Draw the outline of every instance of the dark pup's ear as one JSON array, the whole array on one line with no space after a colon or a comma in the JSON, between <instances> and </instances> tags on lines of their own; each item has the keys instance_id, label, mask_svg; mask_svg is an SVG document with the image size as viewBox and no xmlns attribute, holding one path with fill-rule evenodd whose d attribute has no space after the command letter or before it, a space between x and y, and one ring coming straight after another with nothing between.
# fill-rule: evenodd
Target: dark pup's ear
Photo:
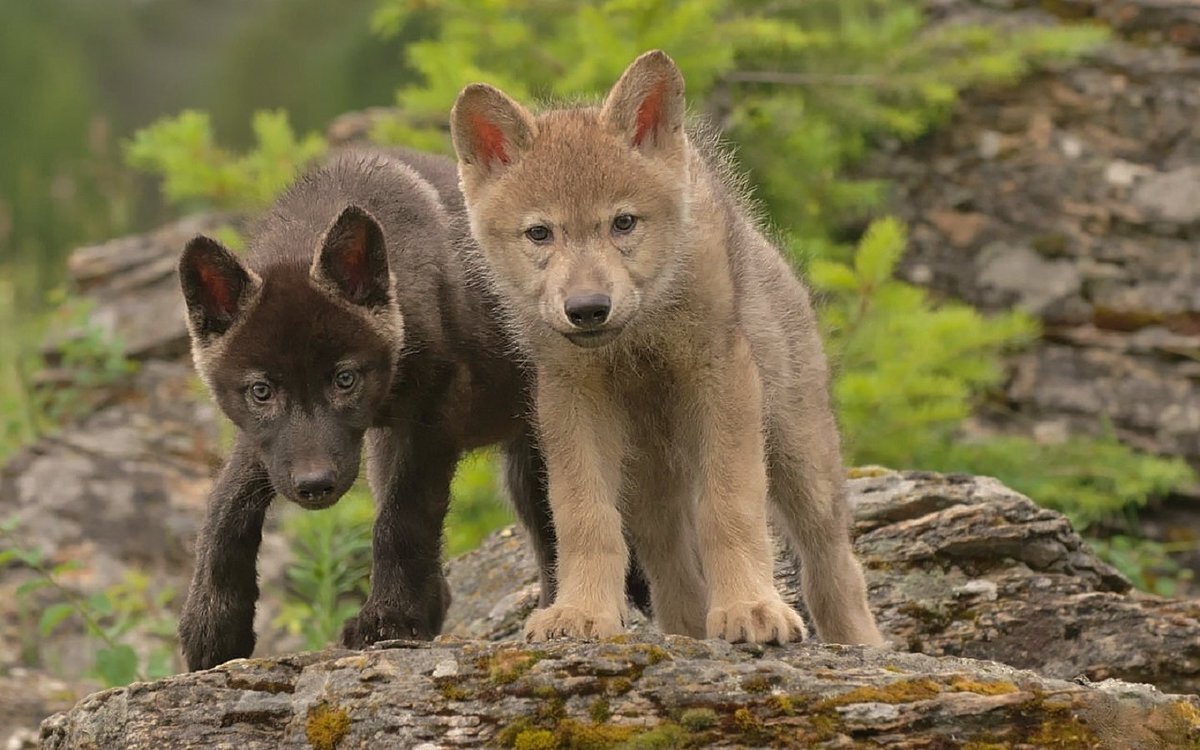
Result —
<instances>
[{"instance_id":1,"label":"dark pup's ear","mask_svg":"<svg viewBox=\"0 0 1200 750\"><path fill-rule=\"evenodd\" d=\"M385 241L382 229L373 216L358 206L350 205L345 208L327 231L314 260L311 273L314 280L355 304L370 307L385 305L390 303L390 279Z\"/></svg>"},{"instance_id":2,"label":"dark pup's ear","mask_svg":"<svg viewBox=\"0 0 1200 750\"><path fill-rule=\"evenodd\" d=\"M245 266L235 254L216 240L199 234L186 244L179 265L179 277L188 312L192 335L201 339L223 334L232 326L262 284L256 274Z\"/></svg>"},{"instance_id":3,"label":"dark pup's ear","mask_svg":"<svg viewBox=\"0 0 1200 750\"><path fill-rule=\"evenodd\" d=\"M501 91L489 85L477 83L466 86L460 93L451 113L451 129L453 141L464 176L470 175L473 180L480 181L493 176L516 161L531 144L535 133L534 119L524 108Z\"/></svg>"},{"instance_id":4,"label":"dark pup's ear","mask_svg":"<svg viewBox=\"0 0 1200 750\"><path fill-rule=\"evenodd\" d=\"M682 143L685 112L684 79L674 61L662 51L656 50L642 54L626 70L608 94L601 112L602 119L626 138L630 145L645 152L671 148Z\"/></svg>"}]
</instances>

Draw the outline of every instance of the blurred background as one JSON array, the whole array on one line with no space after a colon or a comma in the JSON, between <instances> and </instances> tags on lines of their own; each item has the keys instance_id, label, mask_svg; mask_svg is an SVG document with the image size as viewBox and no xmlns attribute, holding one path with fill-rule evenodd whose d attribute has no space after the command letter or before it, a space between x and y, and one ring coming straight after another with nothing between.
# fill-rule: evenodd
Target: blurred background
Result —
<instances>
[{"instance_id":1,"label":"blurred background","mask_svg":"<svg viewBox=\"0 0 1200 750\"><path fill-rule=\"evenodd\" d=\"M461 85L486 80L524 101L600 96L640 51L663 47L685 72L692 109L720 127L782 247L817 292L849 464L989 474L1068 516L1111 562L1148 593L1191 597L1198 553L1196 464L1200 456L1200 300L1193 238L1200 214L1200 80L1187 62L1200 35L1187 13L1107 17L1103 2L1055 2L1053 15L1021 0L826 0L650 2L382 0L0 0L0 461L0 706L0 730L26 725L97 684L112 685L180 670L174 627L207 488L231 434L191 373L173 264L184 240L198 230L214 231L236 248L246 219L265 207L306 163L337 145L367 140L451 153L444 120ZM332 509L312 514L279 507L264 544L260 653L321 646L334 638L366 593L372 508L361 487ZM511 518L498 492L493 458L483 453L468 460L457 477L446 554L461 554Z\"/></svg>"}]
</instances>

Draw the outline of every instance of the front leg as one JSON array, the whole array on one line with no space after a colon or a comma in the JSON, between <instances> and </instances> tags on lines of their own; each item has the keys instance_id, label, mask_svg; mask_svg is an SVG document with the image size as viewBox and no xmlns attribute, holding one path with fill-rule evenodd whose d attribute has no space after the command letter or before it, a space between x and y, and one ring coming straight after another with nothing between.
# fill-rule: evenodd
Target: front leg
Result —
<instances>
[{"instance_id":1,"label":"front leg","mask_svg":"<svg viewBox=\"0 0 1200 750\"><path fill-rule=\"evenodd\" d=\"M625 619L625 577L629 559L618 505L625 441L621 420L609 395L573 385L567 377L551 373L539 372L537 406L542 448L548 470L549 498L557 538L558 590L554 604L531 614L525 625L526 639L540 642L554 637L601 638L621 632Z\"/></svg>"},{"instance_id":2,"label":"front leg","mask_svg":"<svg viewBox=\"0 0 1200 750\"><path fill-rule=\"evenodd\" d=\"M710 594L706 628L708 636L738 641L782 643L805 638L805 627L798 613L784 602L773 581L773 550L767 523L767 472L765 463L762 384L746 340L738 335L728 356L720 358L704 378L694 381L692 396L695 400L695 433L700 442L701 490L697 519L699 546Z\"/></svg>"},{"instance_id":3,"label":"front leg","mask_svg":"<svg viewBox=\"0 0 1200 750\"><path fill-rule=\"evenodd\" d=\"M444 436L423 434L416 438L388 428L370 432L369 476L377 507L373 539L373 564L370 593L359 614L346 622L341 639L346 647L360 649L378 641L396 639L430 639L439 634L451 596L441 566L443 524L449 503L451 479L461 452Z\"/></svg>"},{"instance_id":4,"label":"front leg","mask_svg":"<svg viewBox=\"0 0 1200 750\"><path fill-rule=\"evenodd\" d=\"M258 593L256 564L266 510L275 494L265 469L240 434L233 450L210 494L206 521L197 539L194 574L178 627L181 645L189 670L208 669L231 659L249 657L255 646L253 623Z\"/></svg>"}]
</instances>

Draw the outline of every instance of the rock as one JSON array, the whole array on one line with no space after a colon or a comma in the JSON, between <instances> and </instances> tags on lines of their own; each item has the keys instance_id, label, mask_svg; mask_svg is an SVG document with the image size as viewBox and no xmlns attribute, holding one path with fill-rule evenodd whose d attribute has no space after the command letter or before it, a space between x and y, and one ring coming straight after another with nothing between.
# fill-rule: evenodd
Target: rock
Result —
<instances>
[{"instance_id":1,"label":"rock","mask_svg":"<svg viewBox=\"0 0 1200 750\"><path fill-rule=\"evenodd\" d=\"M1031 249L1023 247L1011 248L1000 243L986 247L981 254L978 276L980 285L1012 296L1018 306L1033 314L1043 313L1053 304L1077 293L1081 286L1081 273L1074 264L1063 261L1048 261Z\"/></svg>"},{"instance_id":2,"label":"rock","mask_svg":"<svg viewBox=\"0 0 1200 750\"><path fill-rule=\"evenodd\" d=\"M1200 164L1164 173L1156 173L1144 178L1131 195L1131 204L1151 219L1179 225L1190 225L1200 220Z\"/></svg>"},{"instance_id":3,"label":"rock","mask_svg":"<svg viewBox=\"0 0 1200 750\"><path fill-rule=\"evenodd\" d=\"M1200 601L1162 599L1131 592L1129 581L1095 555L1062 515L1042 508L993 479L914 472L884 472L849 481L854 512L857 550L865 569L871 603L884 631L900 648L938 656L951 655L999 661L1063 680L1083 675L1096 681L1112 677L1154 684L1168 692L1200 692ZM449 562L448 574L454 597L446 625L448 633L467 638L502 639L517 637L525 617L538 602L535 566L519 535L511 530L491 536L477 551ZM792 603L799 600L797 571L790 555L778 556L777 583Z\"/></svg>"},{"instance_id":4,"label":"rock","mask_svg":"<svg viewBox=\"0 0 1200 750\"><path fill-rule=\"evenodd\" d=\"M1151 687L1111 681L1094 685L1055 680L996 664L950 657L938 658L870 649L806 644L789 647L738 647L720 642L648 635L591 643L556 642L534 649L522 645L441 640L433 644L404 644L358 653L338 651L266 660L236 660L214 670L99 693L42 723L40 746L46 750L95 747L375 748L380 747L609 747L750 746L844 747L859 743L896 748L961 747L970 743L1004 743L1004 747L1178 748L1200 736L1200 700L1161 693ZM453 676L434 676L440 664L455 663Z\"/></svg>"},{"instance_id":5,"label":"rock","mask_svg":"<svg viewBox=\"0 0 1200 750\"><path fill-rule=\"evenodd\" d=\"M930 288L936 298L959 298L990 312L1020 306L1041 318L1047 336L1040 346L1014 356L1001 399L1006 407L986 416L992 432L1024 432L1047 421L1067 425L1073 434L1103 435L1111 429L1125 442L1150 452L1184 457L1200 468L1200 129L1200 60L1181 49L1200 50L1200 4L1167 0L1060 0L1056 2L939 0L930 4L938 23L965 21L998 25L1054 26L1064 21L1040 9L1049 7L1071 19L1093 17L1115 28L1114 39L1079 60L1038 73L1014 88L968 92L951 122L917 142L869 158L862 176L889 180L895 188L892 209L911 224L909 249L898 270L901 277ZM1161 347L1148 341L1146 331L1163 340Z\"/></svg>"},{"instance_id":6,"label":"rock","mask_svg":"<svg viewBox=\"0 0 1200 750\"><path fill-rule=\"evenodd\" d=\"M176 271L179 256L188 240L198 233L211 233L223 226L234 226L235 220L228 216L208 214L185 218L148 233L121 238L74 251L67 262L71 281L94 302L90 322L121 343L126 356L136 359L177 357L186 353L188 346L185 311Z\"/></svg>"}]
</instances>

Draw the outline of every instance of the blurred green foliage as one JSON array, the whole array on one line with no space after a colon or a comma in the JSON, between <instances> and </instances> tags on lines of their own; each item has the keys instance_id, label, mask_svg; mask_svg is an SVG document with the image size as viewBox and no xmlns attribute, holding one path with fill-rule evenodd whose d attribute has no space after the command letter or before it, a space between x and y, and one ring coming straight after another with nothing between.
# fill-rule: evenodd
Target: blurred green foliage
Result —
<instances>
[{"instance_id":1,"label":"blurred green foliage","mask_svg":"<svg viewBox=\"0 0 1200 750\"><path fill-rule=\"evenodd\" d=\"M127 163L132 167L161 176L164 195L172 203L185 210L217 209L255 212L266 209L304 167L324 152L326 146L323 138L313 132L297 138L284 111L256 111L251 120L256 144L243 154L237 154L217 145L208 113L187 110L174 117L164 118L135 134L125 147Z\"/></svg>"},{"instance_id":2,"label":"blurred green foliage","mask_svg":"<svg viewBox=\"0 0 1200 750\"><path fill-rule=\"evenodd\" d=\"M41 642L68 625L81 629L97 642L88 674L109 687L125 685L136 680L156 679L175 673L179 667L175 637L174 588L156 586L144 572L130 571L117 583L83 598L62 581L81 568L75 561L56 562L46 560L40 551L23 546L16 536L16 519L6 519L0 526L0 569L16 563L37 573L14 589L20 617L31 621L18 630L27 637L21 648L27 665L35 666L54 661L60 655L42 648Z\"/></svg>"}]
</instances>

